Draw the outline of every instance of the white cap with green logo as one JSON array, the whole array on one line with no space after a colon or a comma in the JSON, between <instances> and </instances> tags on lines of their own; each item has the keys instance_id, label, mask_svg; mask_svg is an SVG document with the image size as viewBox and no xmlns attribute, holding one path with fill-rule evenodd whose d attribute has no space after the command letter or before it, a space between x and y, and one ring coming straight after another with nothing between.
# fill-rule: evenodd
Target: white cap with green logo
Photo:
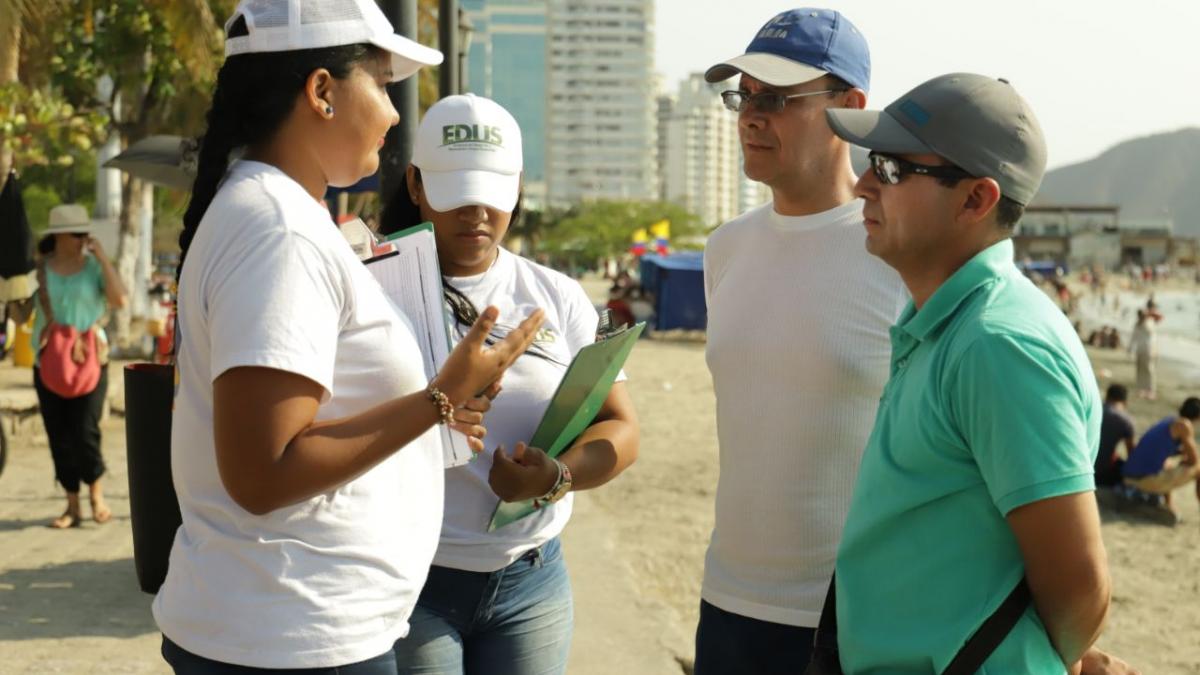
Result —
<instances>
[{"instance_id":1,"label":"white cap with green logo","mask_svg":"<svg viewBox=\"0 0 1200 675\"><path fill-rule=\"evenodd\" d=\"M516 121L508 111L490 99L465 94L446 97L429 108L419 127L413 153L412 164L420 169L426 198L433 209L443 212L469 205L482 205L510 213L517 204L523 162L521 132Z\"/></svg>"}]
</instances>

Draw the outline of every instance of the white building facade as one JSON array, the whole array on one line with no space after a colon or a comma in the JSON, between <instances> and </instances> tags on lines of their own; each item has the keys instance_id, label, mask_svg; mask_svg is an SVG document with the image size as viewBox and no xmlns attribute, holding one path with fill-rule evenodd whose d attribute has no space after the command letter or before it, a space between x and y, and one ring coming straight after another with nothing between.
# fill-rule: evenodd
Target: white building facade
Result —
<instances>
[{"instance_id":1,"label":"white building facade","mask_svg":"<svg viewBox=\"0 0 1200 675\"><path fill-rule=\"evenodd\" d=\"M705 224L712 226L729 220L740 212L742 176L736 114L729 111L721 104L720 93L726 87L725 83L708 84L698 72L682 82L677 94L659 98L659 156L662 199L675 203L698 215Z\"/></svg>"},{"instance_id":2,"label":"white building facade","mask_svg":"<svg viewBox=\"0 0 1200 675\"><path fill-rule=\"evenodd\" d=\"M545 165L548 203L555 206L566 206L590 199L656 199L659 194L656 134L656 103L653 64L654 35L653 26L654 9L652 0L547 0L546 115L546 148Z\"/></svg>"}]
</instances>

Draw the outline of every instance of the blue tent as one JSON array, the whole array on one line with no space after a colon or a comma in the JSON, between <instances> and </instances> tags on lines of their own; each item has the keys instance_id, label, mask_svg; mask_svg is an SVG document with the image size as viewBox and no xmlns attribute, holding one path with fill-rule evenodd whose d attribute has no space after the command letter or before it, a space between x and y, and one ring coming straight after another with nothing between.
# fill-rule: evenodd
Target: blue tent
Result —
<instances>
[{"instance_id":1,"label":"blue tent","mask_svg":"<svg viewBox=\"0 0 1200 675\"><path fill-rule=\"evenodd\" d=\"M683 252L666 256L647 255L642 258L640 268L641 284L644 291L653 295L656 315L655 330L686 329L705 329L707 318L703 281L703 254L698 252Z\"/></svg>"}]
</instances>

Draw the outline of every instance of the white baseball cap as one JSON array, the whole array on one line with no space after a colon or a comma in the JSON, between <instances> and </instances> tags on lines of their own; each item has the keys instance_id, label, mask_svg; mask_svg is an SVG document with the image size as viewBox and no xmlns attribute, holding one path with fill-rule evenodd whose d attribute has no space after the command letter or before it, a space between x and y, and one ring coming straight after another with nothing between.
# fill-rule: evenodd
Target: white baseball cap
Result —
<instances>
[{"instance_id":1,"label":"white baseball cap","mask_svg":"<svg viewBox=\"0 0 1200 675\"><path fill-rule=\"evenodd\" d=\"M470 94L444 97L428 109L419 127L414 147L412 164L420 169L426 197L432 209L443 212L469 205L484 205L506 212L512 212L518 200L523 162L521 133L518 124L509 112L492 100Z\"/></svg>"},{"instance_id":2,"label":"white baseball cap","mask_svg":"<svg viewBox=\"0 0 1200 675\"><path fill-rule=\"evenodd\" d=\"M290 51L362 44L372 44L392 54L393 82L402 80L414 74L420 67L438 65L443 61L443 53L396 34L392 26L374 0L241 0L225 26L226 36L239 19L244 20L248 33L225 38L225 56L253 53Z\"/></svg>"}]
</instances>

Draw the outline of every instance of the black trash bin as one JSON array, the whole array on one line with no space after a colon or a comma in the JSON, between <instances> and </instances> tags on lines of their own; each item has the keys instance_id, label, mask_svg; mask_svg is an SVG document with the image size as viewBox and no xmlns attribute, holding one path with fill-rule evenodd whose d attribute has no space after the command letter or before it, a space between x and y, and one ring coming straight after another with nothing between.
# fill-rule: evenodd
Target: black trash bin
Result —
<instances>
[{"instance_id":1,"label":"black trash bin","mask_svg":"<svg viewBox=\"0 0 1200 675\"><path fill-rule=\"evenodd\" d=\"M173 486L171 470L171 432L174 384L174 366L137 362L126 366L124 373L126 417L127 464L135 565L140 588L147 593L156 594L166 577L170 551L181 520L177 497Z\"/></svg>"}]
</instances>

